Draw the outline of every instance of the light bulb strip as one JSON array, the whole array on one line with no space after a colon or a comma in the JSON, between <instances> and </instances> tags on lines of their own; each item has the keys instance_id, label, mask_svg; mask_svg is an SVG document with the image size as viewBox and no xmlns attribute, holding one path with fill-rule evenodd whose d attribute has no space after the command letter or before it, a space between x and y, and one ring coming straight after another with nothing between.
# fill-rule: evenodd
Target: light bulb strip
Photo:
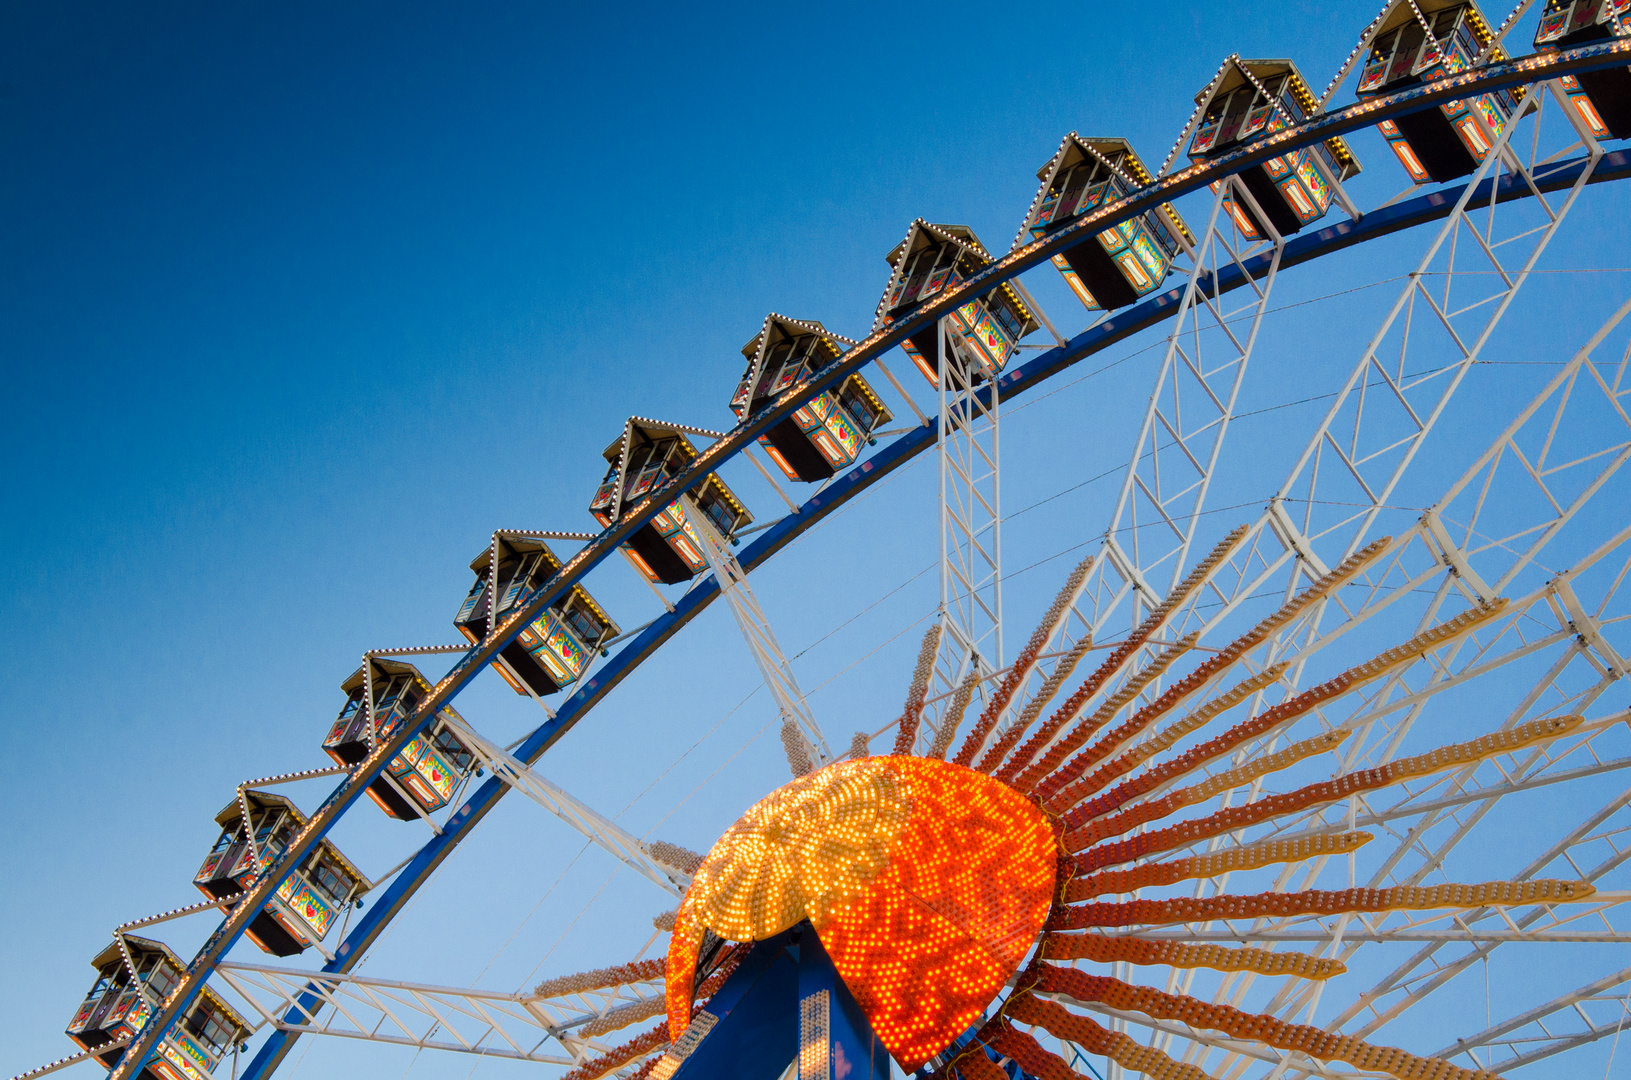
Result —
<instances>
[{"instance_id":1,"label":"light bulb strip","mask_svg":"<svg viewBox=\"0 0 1631 1080\"><path fill-rule=\"evenodd\" d=\"M1318 601L1324 600L1337 588L1349 582L1385 552L1391 543L1391 537L1382 537L1361 549L1214 656L1167 693L1174 693L1190 679L1200 683L1223 672ZM1054 812L1061 813L1100 787L1117 773L1110 773L1100 783L1066 786L1122 743L1136 736L1143 729L1130 723L1100 741L1101 751L1086 751L1038 784L1036 789ZM1289 665L1281 664L1277 670L1282 671ZM1164 697L1151 706L1160 705ZM1129 767L1144 759L1131 762Z\"/></svg>"},{"instance_id":2,"label":"light bulb strip","mask_svg":"<svg viewBox=\"0 0 1631 1080\"><path fill-rule=\"evenodd\" d=\"M1097 859L1109 859L1099 865L1111 865L1154 852L1163 851L1340 800L1359 793L1393 785L1401 781L1480 762L1492 756L1560 737L1583 724L1583 717L1576 715L1531 721L1511 729L1348 774L1244 805L1224 808L1209 815L1101 848L1082 861L1086 865ZM1092 831L1078 826L1067 831L1062 844L1067 852L1079 852L1090 846ZM1099 867L1084 865L1089 870Z\"/></svg>"},{"instance_id":3,"label":"light bulb strip","mask_svg":"<svg viewBox=\"0 0 1631 1080\"><path fill-rule=\"evenodd\" d=\"M1501 613L1508 601L1503 597L1486 606L1469 610L1341 674L1228 729L1224 733L1122 784L1072 811L1066 818L1067 827L1076 828L1089 819L1110 813L1128 801L1192 771L1195 767L1232 751L1255 738L1262 737L1330 701L1384 677L1412 663L1425 654L1475 630Z\"/></svg>"},{"instance_id":4,"label":"light bulb strip","mask_svg":"<svg viewBox=\"0 0 1631 1080\"><path fill-rule=\"evenodd\" d=\"M1498 1080L1493 1073L1462 1068L1442 1059L1418 1057L1398 1048L1376 1046L1359 1039L1335 1034L1313 1026L1288 1023L1267 1015L1250 1013L1225 1005L1216 1005L1183 995L1175 995L1073 970L1043 965L1041 987L1083 1001L1101 1002L1114 1008L1138 1011L1155 1018L1176 1020L1197 1028L1207 1028L1281 1049L1299 1051L1322 1061L1344 1060L1361 1069L1383 1072L1402 1080Z\"/></svg>"},{"instance_id":5,"label":"light bulb strip","mask_svg":"<svg viewBox=\"0 0 1631 1080\"><path fill-rule=\"evenodd\" d=\"M1255 844L1221 850L1210 854L1145 865L1126 870L1106 871L1074 877L1065 888L1064 901L1074 903L1102 895L1130 893L1143 888L1169 885L1184 880L1212 877L1222 874L1255 869L1279 863L1299 862L1320 856L1349 854L1375 837L1366 832L1344 832L1262 841Z\"/></svg>"},{"instance_id":6,"label":"light bulb strip","mask_svg":"<svg viewBox=\"0 0 1631 1080\"><path fill-rule=\"evenodd\" d=\"M1247 526L1240 526L1227 535L1150 613L1126 641L1116 648L1087 681L1015 754L1003 771L1010 775L1021 769L1025 770L1014 783L1021 791L1028 791L1056 766L1058 762L1044 770L1026 767L1081 710L1110 678L1114 677L1148 640L1241 544L1248 532Z\"/></svg>"},{"instance_id":7,"label":"light bulb strip","mask_svg":"<svg viewBox=\"0 0 1631 1080\"><path fill-rule=\"evenodd\" d=\"M1093 773L1044 798L1044 807L1055 814L1063 814L1084 799L1100 791L1112 780L1129 772L1258 692L1278 681L1290 666L1290 662L1280 662L1242 681L1215 699L1206 703L1146 741L1127 751ZM1123 731L1119 729L1101 741L1109 747ZM1134 729L1131 720L1125 729Z\"/></svg>"},{"instance_id":8,"label":"light bulb strip","mask_svg":"<svg viewBox=\"0 0 1631 1080\"><path fill-rule=\"evenodd\" d=\"M1049 960L1085 959L1100 963L1127 962L1143 966L1160 965L1186 969L1205 968L1227 972L1243 971L1272 976L1291 975L1312 980L1324 980L1347 971L1346 966L1339 961L1294 951L1278 952L1248 947L1233 947L1213 945L1186 945L1171 941L1152 941L1130 936L1096 933L1068 933L1050 932L1044 935L1042 956Z\"/></svg>"},{"instance_id":9,"label":"light bulb strip","mask_svg":"<svg viewBox=\"0 0 1631 1080\"><path fill-rule=\"evenodd\" d=\"M665 1004L662 998L654 997L623 1004L612 1009L583 1026L577 1033L584 1038L595 1038L627 1027L646 1019L665 1014Z\"/></svg>"},{"instance_id":10,"label":"light bulb strip","mask_svg":"<svg viewBox=\"0 0 1631 1080\"><path fill-rule=\"evenodd\" d=\"M1085 557L1072 571L1038 624L995 695L982 713L974 731L982 743L1006 710L1035 667L1038 658L1068 614L1097 558L1097 552ZM1010 726L986 752L976 767L977 771L989 774L1000 764L1022 735L1024 728L1017 723Z\"/></svg>"},{"instance_id":11,"label":"light bulb strip","mask_svg":"<svg viewBox=\"0 0 1631 1080\"><path fill-rule=\"evenodd\" d=\"M545 980L534 988L533 995L539 997L555 997L627 985L662 977L665 969L663 959L646 959L571 975L557 977Z\"/></svg>"},{"instance_id":12,"label":"light bulb strip","mask_svg":"<svg viewBox=\"0 0 1631 1080\"><path fill-rule=\"evenodd\" d=\"M559 1080L596 1080L628 1064L637 1058L664 1048L670 1043L666 1024L659 1024L599 1057L594 1058L563 1074Z\"/></svg>"},{"instance_id":13,"label":"light bulb strip","mask_svg":"<svg viewBox=\"0 0 1631 1080\"><path fill-rule=\"evenodd\" d=\"M1028 993L1016 996L1008 1011L1013 1019L1036 1026L1077 1044L1089 1052L1103 1054L1127 1069L1144 1074L1154 1080L1213 1080L1210 1074L1191 1064L1175 1061L1158 1050L1139 1044L1123 1033L1109 1031L1089 1018L1075 1015L1055 1003L1041 1000ZM1005 1048L1011 1047L1022 1053L1031 1053L1025 1040L1042 1049L1035 1039L1010 1029L999 1038L998 1046Z\"/></svg>"},{"instance_id":14,"label":"light bulb strip","mask_svg":"<svg viewBox=\"0 0 1631 1080\"><path fill-rule=\"evenodd\" d=\"M1016 742L1025 733L1047 705L1051 703L1065 683L1074 673L1080 662L1093 647L1092 633L1086 633L1056 662L1034 696L1025 703L1011 728Z\"/></svg>"},{"instance_id":15,"label":"light bulb strip","mask_svg":"<svg viewBox=\"0 0 1631 1080\"><path fill-rule=\"evenodd\" d=\"M1053 930L1165 925L1222 920L1414 910L1463 909L1583 902L1595 893L1594 886L1584 881L1540 879L1521 882L1500 881L1471 884L1448 884L1426 887L1355 888L1335 891L1309 890L1292 893L1265 893L1247 896L1226 894L1209 897L1139 900L1108 904L1088 904L1059 908L1049 924Z\"/></svg>"},{"instance_id":16,"label":"light bulb strip","mask_svg":"<svg viewBox=\"0 0 1631 1080\"><path fill-rule=\"evenodd\" d=\"M974 691L981 680L978 669L974 667L965 677L954 693L948 706L942 716L941 725L930 747L924 757L943 761L959 726L966 712Z\"/></svg>"},{"instance_id":17,"label":"light bulb strip","mask_svg":"<svg viewBox=\"0 0 1631 1080\"><path fill-rule=\"evenodd\" d=\"M1122 812L1087 823L1070 834L1072 842L1085 840L1084 847L1110 837L1129 834L1139 825L1169 816L1177 810L1205 802L1218 795L1287 768L1304 759L1333 750L1352 734L1351 730L1339 729L1298 742L1276 753L1258 758L1189 787L1177 789L1160 798L1137 804Z\"/></svg>"},{"instance_id":18,"label":"light bulb strip","mask_svg":"<svg viewBox=\"0 0 1631 1080\"><path fill-rule=\"evenodd\" d=\"M936 621L924 635L904 709L900 720L892 753L898 755L910 754L915 746L917 734L944 627L940 621Z\"/></svg>"},{"instance_id":19,"label":"light bulb strip","mask_svg":"<svg viewBox=\"0 0 1631 1080\"><path fill-rule=\"evenodd\" d=\"M1201 631L1195 631L1161 651L1149 664L1133 673L1119 690L1110 696L1088 717L1080 721L1044 753L1041 758L1021 773L1018 763L1010 763L997 774L999 778L1023 791L1032 791L1119 712L1138 698L1148 686L1165 673L1170 666L1195 647Z\"/></svg>"},{"instance_id":20,"label":"light bulb strip","mask_svg":"<svg viewBox=\"0 0 1631 1080\"><path fill-rule=\"evenodd\" d=\"M1106 733L1051 775L1038 783L1034 793L1047 804L1057 792L1121 746L1141 735L1160 718L1200 691L1237 662L1244 651L1232 646L1210 657L1189 674L1178 680L1154 701L1137 711L1124 723ZM1065 806L1073 805L1074 799Z\"/></svg>"}]
</instances>

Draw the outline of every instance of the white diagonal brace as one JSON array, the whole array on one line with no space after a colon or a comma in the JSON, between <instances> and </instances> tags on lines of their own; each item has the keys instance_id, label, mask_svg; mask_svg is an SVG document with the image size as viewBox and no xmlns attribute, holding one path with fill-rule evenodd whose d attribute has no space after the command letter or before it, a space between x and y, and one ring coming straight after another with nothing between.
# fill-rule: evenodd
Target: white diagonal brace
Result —
<instances>
[{"instance_id":1,"label":"white diagonal brace","mask_svg":"<svg viewBox=\"0 0 1631 1080\"><path fill-rule=\"evenodd\" d=\"M720 588L782 717L784 741L797 740L788 747L790 764L796 776L829 763L833 756L770 625L747 580L747 575L725 540L687 494L678 501L698 539ZM795 745L803 750L808 762L796 762Z\"/></svg>"},{"instance_id":2,"label":"white diagonal brace","mask_svg":"<svg viewBox=\"0 0 1631 1080\"><path fill-rule=\"evenodd\" d=\"M613 1027L597 1035L584 1034L586 1027L621 1010L635 1013L633 1006L654 1007L663 1002L662 976L612 987L552 994L516 993L431 985L350 974L307 972L262 964L229 962L217 969L221 978L263 1022L282 1030L560 1065L576 1064L612 1048L621 1038ZM301 1003L309 994L321 999L316 1009Z\"/></svg>"},{"instance_id":3,"label":"white diagonal brace","mask_svg":"<svg viewBox=\"0 0 1631 1080\"><path fill-rule=\"evenodd\" d=\"M571 795L498 746L477 733L459 717L447 712L442 720L492 772L497 778L557 816L641 874L675 896L682 895L691 878L691 868L660 858L658 845L649 845Z\"/></svg>"},{"instance_id":4,"label":"white diagonal brace","mask_svg":"<svg viewBox=\"0 0 1631 1080\"><path fill-rule=\"evenodd\" d=\"M1193 260L1178 310L1172 320L1162 359L1102 545L1105 557L1098 564L1084 621L1101 634L1123 597L1132 595L1131 620L1135 626L1188 571L1188 558L1258 337L1266 316L1285 245L1285 239L1270 230L1267 266L1253 272L1223 207L1231 197L1265 221L1266 216L1242 183L1232 180L1217 190L1205 227L1191 254ZM1218 284L1231 268L1244 276L1248 289L1238 305L1230 308Z\"/></svg>"},{"instance_id":5,"label":"white diagonal brace","mask_svg":"<svg viewBox=\"0 0 1631 1080\"><path fill-rule=\"evenodd\" d=\"M1631 981L1631 968L1625 968L1561 996L1439 1050L1432 1056L1444 1058L1481 1046L1506 1044L1515 1049L1519 1041L1504 1038L1555 1013L1571 1011L1584 1021L1584 1031L1543 1039L1522 1039L1522 1043L1541 1042L1539 1047L1515 1054L1513 1059L1497 1063L1504 1071L1607 1036L1616 1035L1627 1023L1623 1007L1614 1024L1595 1024L1580 1007L1582 1002L1603 997L1606 993Z\"/></svg>"}]
</instances>

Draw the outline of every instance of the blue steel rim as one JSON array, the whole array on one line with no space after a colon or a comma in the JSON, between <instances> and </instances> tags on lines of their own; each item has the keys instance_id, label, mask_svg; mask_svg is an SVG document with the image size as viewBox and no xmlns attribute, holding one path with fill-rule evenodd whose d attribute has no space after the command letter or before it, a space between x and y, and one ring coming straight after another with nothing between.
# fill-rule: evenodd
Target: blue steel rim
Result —
<instances>
[{"instance_id":1,"label":"blue steel rim","mask_svg":"<svg viewBox=\"0 0 1631 1080\"><path fill-rule=\"evenodd\" d=\"M328 796L257 884L242 895L110 1073L110 1080L126 1080L153 1058L160 1036L186 1011L209 976L292 867L297 866L382 770L527 625L665 507L746 448L772 426L954 308L980 296L1094 234L1278 155L1389 119L1502 88L1629 64L1631 40L1618 40L1501 62L1317 117L1217 158L1178 171L1002 257L964 283L878 329L819 372L794 386L701 452L691 464L589 542L484 641L463 654L389 740L381 742ZM635 668L718 595L710 575L622 649L517 748L516 757L532 764ZM505 784L490 777L394 879L321 971L347 972L441 862L503 795ZM842 504L935 444L936 424L931 420L880 449L745 547L738 560L750 571ZM1123 310L1067 342L1002 375L981 393L999 392L1006 400L1106 347L1161 321L1182 296L1182 286ZM1467 185L1448 187L1286 242L1283 268L1450 214ZM243 1075L248 1080L271 1075L299 1034L274 1029ZM1529 186L1498 176L1481 182L1474 201L1508 201L1530 195ZM1620 151L1602 155L1588 182L1612 181L1631 177L1631 153ZM1543 192L1572 185L1589 161L1583 158L1554 165L1536 183ZM1215 288L1226 292L1245 283L1244 269L1230 267L1220 274ZM315 1008L318 998L308 991L298 1004ZM298 1007L285 1016L298 1023Z\"/></svg>"}]
</instances>

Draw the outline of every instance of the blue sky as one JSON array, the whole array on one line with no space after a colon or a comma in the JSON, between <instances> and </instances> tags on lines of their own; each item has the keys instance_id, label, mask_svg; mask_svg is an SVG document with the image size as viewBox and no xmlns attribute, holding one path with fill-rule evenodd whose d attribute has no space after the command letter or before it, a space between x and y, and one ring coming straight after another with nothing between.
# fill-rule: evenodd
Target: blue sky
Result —
<instances>
[{"instance_id":1,"label":"blue sky","mask_svg":"<svg viewBox=\"0 0 1631 1080\"><path fill-rule=\"evenodd\" d=\"M743 343L770 309L861 336L886 278L883 256L914 217L971 224L992 248L1005 250L1035 188L1034 174L1066 131L1124 135L1156 165L1223 54L1292 56L1322 86L1373 13L1368 5L1253 2L1098 10L1078 4L722 7L100 4L8 5L0 24L0 360L5 376L0 479L0 650L7 682L1 891L0 1075L68 1053L64 1027L113 924L192 901L190 877L215 835L211 817L242 779L324 764L318 744L364 648L449 642L472 556L495 527L585 529L603 448L631 412L724 428ZM700 848L785 773L746 654L722 610L709 613L546 759L543 768L637 830ZM379 968L406 979L515 989L530 978L624 960L663 898L615 868L533 807L507 803L437 880ZM763 577L762 592L835 739L886 722L903 689L932 587L931 465L921 462L803 541ZM1009 443L1008 507L1025 508L1124 460L1153 362L1149 354L1036 406ZM1026 626L1070 564L1055 557L1103 529L1107 483L1048 502L1011 532L1010 566L1056 560L1013 581L1009 603ZM1374 290L1285 320L1265 340L1260 406L1299 396L1271 379L1319 365L1362 324ZM1624 281L1604 274L1536 286L1514 312L1513 356L1550 348L1563 304L1593 326ZM1599 189L1549 266L1624 266L1627 196ZM1287 277L1287 299L1315 299L1401 272L1402 238ZM348 1046L314 1049L300 1076L336 1076L360 1062L421 1075L464 1075L467 1064ZM362 806L340 841L367 869L383 871L422 839ZM488 675L458 706L505 742L542 718ZM656 600L617 565L589 585L626 627L652 617ZM1406 185L1378 137L1356 137L1371 203ZM1472 414L1447 419L1445 439L1468 447L1488 425ZM187 954L210 927L187 922L170 938ZM1073 329L1084 323L1059 290L1043 299ZM763 519L774 497L745 479L741 489ZM1261 499L1246 485L1218 490L1215 505ZM1282 471L1268 448L1241 464Z\"/></svg>"}]
</instances>

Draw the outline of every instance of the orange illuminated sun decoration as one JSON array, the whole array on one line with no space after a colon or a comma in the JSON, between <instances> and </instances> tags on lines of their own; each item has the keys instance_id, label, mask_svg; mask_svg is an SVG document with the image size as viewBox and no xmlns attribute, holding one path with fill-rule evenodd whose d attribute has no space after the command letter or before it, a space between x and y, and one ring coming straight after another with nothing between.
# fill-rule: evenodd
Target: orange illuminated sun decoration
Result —
<instances>
[{"instance_id":1,"label":"orange illuminated sun decoration","mask_svg":"<svg viewBox=\"0 0 1631 1080\"><path fill-rule=\"evenodd\" d=\"M697 954L704 928L730 941L763 941L808 919L879 1038L905 1070L916 1069L970 1026L1025 959L1052 908L1058 852L1053 829L1035 805L1010 787L964 767L931 759L891 756L842 761L786 785L750 809L718 842L697 872L676 919L666 978L670 1036L677 1040L690 1021Z\"/></svg>"}]
</instances>

